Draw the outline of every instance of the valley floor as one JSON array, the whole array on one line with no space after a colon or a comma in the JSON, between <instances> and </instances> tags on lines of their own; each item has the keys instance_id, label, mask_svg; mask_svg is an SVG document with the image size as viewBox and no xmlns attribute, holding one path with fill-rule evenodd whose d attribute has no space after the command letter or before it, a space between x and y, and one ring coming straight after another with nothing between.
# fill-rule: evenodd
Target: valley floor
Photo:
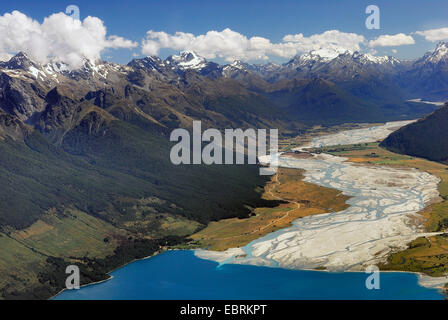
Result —
<instances>
[{"instance_id":1,"label":"valley floor","mask_svg":"<svg viewBox=\"0 0 448 320\"><path fill-rule=\"evenodd\" d=\"M347 157L350 162L370 165L375 166L388 166L398 168L415 168L429 173L439 178L438 190L442 199L428 206L419 212L424 218L423 222L426 230L429 232L440 233L446 230L448 223L448 166L444 164L414 157L393 153L379 147L377 143L370 143L365 145L353 146L342 146L328 150L321 150L338 156ZM419 272L436 277L441 277L448 274L448 234L444 233L431 236L418 238L409 243L407 248L402 251L395 252L388 257L387 262L381 265L382 270L390 270ZM426 279L424 282L441 284L434 280ZM441 279L442 283L447 282L448 284L448 279Z\"/></svg>"},{"instance_id":2,"label":"valley floor","mask_svg":"<svg viewBox=\"0 0 448 320\"><path fill-rule=\"evenodd\" d=\"M447 170L445 165L429 161L391 153L378 147L377 143L366 142L381 140L390 132L407 123L389 123L383 126L355 130L349 133L338 133L330 137L316 137L305 147L312 148L314 160L307 157L297 159L281 156L280 167L299 168L306 170L304 181L343 191L343 195L352 197L347 202L351 208L340 211L309 216L294 221L292 226L272 233L251 242L240 248L234 248L220 253L202 250L195 252L199 257L225 263L233 263L277 266L294 269L362 270L370 264L380 265L383 270L394 270L420 272L433 276L441 276L447 273L447 239L443 234L448 215L445 202L438 196L446 197ZM332 147L332 145L345 141L348 145Z\"/></svg>"},{"instance_id":3,"label":"valley floor","mask_svg":"<svg viewBox=\"0 0 448 320\"><path fill-rule=\"evenodd\" d=\"M320 186L303 181L303 170L284 168L280 168L277 174L273 176L271 182L266 185L263 197L268 200L281 200L285 203L273 208L255 208L253 216L246 219L239 219L235 218L222 220L210 223L206 228L195 234L191 238L195 240L199 246L214 250L222 251L234 247L241 247L256 239L278 230L289 227L294 220L308 216L320 214L330 211L341 211L348 207L346 201L350 198L343 195L340 191Z\"/></svg>"}]
</instances>

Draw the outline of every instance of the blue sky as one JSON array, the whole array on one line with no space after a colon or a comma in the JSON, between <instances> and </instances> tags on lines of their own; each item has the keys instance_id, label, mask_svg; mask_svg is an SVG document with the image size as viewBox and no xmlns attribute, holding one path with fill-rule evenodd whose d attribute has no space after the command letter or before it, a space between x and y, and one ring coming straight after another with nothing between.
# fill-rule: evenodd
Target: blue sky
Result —
<instances>
[{"instance_id":1,"label":"blue sky","mask_svg":"<svg viewBox=\"0 0 448 320\"><path fill-rule=\"evenodd\" d=\"M46 17L54 13L63 12L67 6L73 4L79 6L81 20L88 16L94 16L103 20L109 35L117 35L140 43L148 30L162 31L168 34L173 34L178 31L200 35L212 30L221 31L228 28L249 38L255 36L266 38L275 43L281 42L284 35L301 33L306 37L332 30L361 35L368 41L385 34L392 35L399 33L411 35L416 44L393 47L373 47L377 55L392 55L402 58L415 58L434 48L436 42L427 41L423 36L412 34L417 31L448 27L448 1L360 0L289 0L285 1L243 0L203 0L125 1L86 1L82 0L66 1L56 1L22 0L20 1L2 1L0 5L0 15L17 10L40 22ZM102 53L102 57L125 64L135 55L141 55L141 48L137 47L130 49L107 49ZM381 9L381 30L368 30L365 26L366 17L365 8L372 3ZM161 49L158 54L165 57L176 49ZM277 56L270 59L278 62L282 62L289 59ZM218 56L215 60L220 61Z\"/></svg>"}]
</instances>

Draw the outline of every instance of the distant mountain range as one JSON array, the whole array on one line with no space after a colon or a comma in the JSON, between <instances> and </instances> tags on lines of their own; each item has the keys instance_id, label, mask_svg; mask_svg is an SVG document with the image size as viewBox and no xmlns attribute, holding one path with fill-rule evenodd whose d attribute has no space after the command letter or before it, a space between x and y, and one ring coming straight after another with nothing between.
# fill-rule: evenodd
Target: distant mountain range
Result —
<instances>
[{"instance_id":1,"label":"distant mountain range","mask_svg":"<svg viewBox=\"0 0 448 320\"><path fill-rule=\"evenodd\" d=\"M163 127L172 127L176 123L187 123L199 118L218 127L224 125L255 126L275 124L281 127L292 118L301 123L332 123L358 121L377 121L417 117L428 113L430 109L404 101L413 98L442 99L448 86L446 78L447 43L440 43L435 51L414 62L403 62L391 57L375 57L357 52L318 50L296 57L284 65L269 64L263 65L251 65L239 61L226 65L221 65L208 61L192 52L184 52L177 56L171 56L164 60L154 57L133 60L127 66L106 62L85 61L84 67L77 70L70 70L62 63L51 63L42 66L20 53L7 62L0 63L1 84L0 89L1 108L9 114L34 126L45 106L45 96L51 89L68 87L76 99L90 97L101 91L116 102L120 100L125 104L129 102L128 95L140 95L144 98L135 100L141 105L127 111L134 113L146 108L140 115L144 114ZM313 96L323 106L330 106L322 109L313 104ZM359 106L360 113L352 113L354 105ZM151 112L148 108L148 99L151 100ZM234 122L228 116L234 116ZM225 108L220 107L225 101Z\"/></svg>"}]
</instances>

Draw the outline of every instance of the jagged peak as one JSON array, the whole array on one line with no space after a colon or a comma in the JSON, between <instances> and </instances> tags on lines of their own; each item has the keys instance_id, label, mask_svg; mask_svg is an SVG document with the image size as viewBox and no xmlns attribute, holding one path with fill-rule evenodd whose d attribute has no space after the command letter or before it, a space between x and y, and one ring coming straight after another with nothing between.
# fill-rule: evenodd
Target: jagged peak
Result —
<instances>
[{"instance_id":1,"label":"jagged peak","mask_svg":"<svg viewBox=\"0 0 448 320\"><path fill-rule=\"evenodd\" d=\"M145 60L155 62L163 62L163 61L160 57L156 56L146 56L145 58L141 59L135 59L138 60Z\"/></svg>"},{"instance_id":2,"label":"jagged peak","mask_svg":"<svg viewBox=\"0 0 448 320\"><path fill-rule=\"evenodd\" d=\"M25 52L21 51L19 52L10 59L11 60L21 60L23 59L32 60Z\"/></svg>"},{"instance_id":3,"label":"jagged peak","mask_svg":"<svg viewBox=\"0 0 448 320\"><path fill-rule=\"evenodd\" d=\"M45 81L54 81L59 82L58 75L62 74L68 76L75 76L81 74L85 76L89 74L97 74L104 77L107 73L106 66L112 63L106 63L99 59L95 60L83 58L79 68L72 68L66 63L54 58L50 59L47 63L43 64L35 61L26 52L19 52L6 62L0 62L0 67L6 69L16 72L24 72L38 79Z\"/></svg>"},{"instance_id":4,"label":"jagged peak","mask_svg":"<svg viewBox=\"0 0 448 320\"><path fill-rule=\"evenodd\" d=\"M448 59L448 42L444 42L442 41L437 44L437 45L434 51L430 52L429 52L422 58L428 62L434 63L438 63L441 61L447 61Z\"/></svg>"},{"instance_id":5,"label":"jagged peak","mask_svg":"<svg viewBox=\"0 0 448 320\"><path fill-rule=\"evenodd\" d=\"M232 66L230 67L243 70L247 70L249 65L248 64L243 62L243 61L236 59L238 60L234 60L230 65L227 66Z\"/></svg>"},{"instance_id":6,"label":"jagged peak","mask_svg":"<svg viewBox=\"0 0 448 320\"><path fill-rule=\"evenodd\" d=\"M34 67L38 66L38 63L34 62L26 53L21 51L12 57L7 61L6 62L2 62L1 65L3 68L12 69L18 69L27 70L31 67L33 66Z\"/></svg>"},{"instance_id":7,"label":"jagged peak","mask_svg":"<svg viewBox=\"0 0 448 320\"><path fill-rule=\"evenodd\" d=\"M352 51L347 49L341 48L336 48L332 49L325 49L313 50L307 53L300 55L296 56L291 60L284 66L292 66L294 67L308 64L317 62L322 63L328 63L336 60L337 59L351 59L358 62L362 63L366 63L385 64L385 63L396 64L400 62L399 60L393 57L389 56L375 56L371 54L367 53L362 53L358 51Z\"/></svg>"},{"instance_id":8,"label":"jagged peak","mask_svg":"<svg viewBox=\"0 0 448 320\"><path fill-rule=\"evenodd\" d=\"M200 59L205 60L205 58L204 58L199 55L194 51L186 50L179 52L179 55L173 55L170 57L174 57L172 58L177 59L185 61L189 61L193 59Z\"/></svg>"},{"instance_id":9,"label":"jagged peak","mask_svg":"<svg viewBox=\"0 0 448 320\"><path fill-rule=\"evenodd\" d=\"M132 67L141 68L149 70L160 70L161 68L165 68L166 66L165 62L159 57L157 56L145 56L147 57L137 59L133 59L132 61L127 64L127 66Z\"/></svg>"},{"instance_id":10,"label":"jagged peak","mask_svg":"<svg viewBox=\"0 0 448 320\"><path fill-rule=\"evenodd\" d=\"M437 45L435 50L438 51L436 50L448 49L448 41L440 41Z\"/></svg>"},{"instance_id":11,"label":"jagged peak","mask_svg":"<svg viewBox=\"0 0 448 320\"><path fill-rule=\"evenodd\" d=\"M391 56L378 56L368 53L362 53L358 51L356 51L352 54L352 58L356 59L363 63L385 64L389 63L392 64L396 64L401 62L397 59Z\"/></svg>"},{"instance_id":12,"label":"jagged peak","mask_svg":"<svg viewBox=\"0 0 448 320\"><path fill-rule=\"evenodd\" d=\"M183 70L192 69L196 70L200 70L207 65L207 60L203 57L199 56L198 54L193 51L183 51L176 55L172 55L168 57L165 61L166 63L171 65L174 67L178 67Z\"/></svg>"}]
</instances>

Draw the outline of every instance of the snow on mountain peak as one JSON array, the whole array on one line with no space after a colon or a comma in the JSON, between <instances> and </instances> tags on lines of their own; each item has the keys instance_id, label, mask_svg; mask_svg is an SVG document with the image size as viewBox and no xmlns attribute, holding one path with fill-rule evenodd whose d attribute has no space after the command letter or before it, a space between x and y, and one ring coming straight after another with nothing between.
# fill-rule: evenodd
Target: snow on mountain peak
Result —
<instances>
[{"instance_id":1,"label":"snow on mountain peak","mask_svg":"<svg viewBox=\"0 0 448 320\"><path fill-rule=\"evenodd\" d=\"M15 69L27 70L28 69L32 66L36 67L38 64L34 62L31 58L27 57L29 56L23 52L19 52L8 60L9 61L1 62L1 67L12 70Z\"/></svg>"},{"instance_id":2,"label":"snow on mountain peak","mask_svg":"<svg viewBox=\"0 0 448 320\"><path fill-rule=\"evenodd\" d=\"M439 42L436 48L436 51L441 50L445 51L448 50L448 42L444 42L442 41L440 42Z\"/></svg>"},{"instance_id":3,"label":"snow on mountain peak","mask_svg":"<svg viewBox=\"0 0 448 320\"><path fill-rule=\"evenodd\" d=\"M332 60L336 58L341 54L352 53L351 51L346 49L340 48L329 48L325 49L321 49L310 51L310 55L315 57L317 56L323 59L328 61Z\"/></svg>"},{"instance_id":4,"label":"snow on mountain peak","mask_svg":"<svg viewBox=\"0 0 448 320\"><path fill-rule=\"evenodd\" d=\"M240 69L242 70L246 70L247 68L247 64L244 63L240 60L236 60L230 65L234 68Z\"/></svg>"},{"instance_id":5,"label":"snow on mountain peak","mask_svg":"<svg viewBox=\"0 0 448 320\"><path fill-rule=\"evenodd\" d=\"M352 56L352 57L357 59L362 63L386 64L395 64L399 63L399 60L391 56L375 56L367 53L363 53L355 52Z\"/></svg>"},{"instance_id":6,"label":"snow on mountain peak","mask_svg":"<svg viewBox=\"0 0 448 320\"><path fill-rule=\"evenodd\" d=\"M183 70L191 69L196 70L200 70L205 67L207 63L206 59L196 54L195 52L191 51L183 51L178 55L174 55L170 56L167 60L170 64L173 64Z\"/></svg>"},{"instance_id":7,"label":"snow on mountain peak","mask_svg":"<svg viewBox=\"0 0 448 320\"><path fill-rule=\"evenodd\" d=\"M97 75L104 78L107 76L109 63L105 63L100 60L96 61L85 58L81 67L77 69L72 69L68 64L55 60L51 60L45 64L41 64L33 60L26 54L22 52L19 52L8 61L0 63L0 68L4 69L9 75L18 77L28 75L43 81L54 81L59 83L59 76L62 75L71 77L75 77L82 74L85 77L92 75Z\"/></svg>"},{"instance_id":8,"label":"snow on mountain peak","mask_svg":"<svg viewBox=\"0 0 448 320\"><path fill-rule=\"evenodd\" d=\"M317 62L320 63L325 63L329 62L333 60L342 54L352 54L352 52L346 49L340 48L323 48L311 51L295 57L289 62L285 65L296 68L297 67L308 66Z\"/></svg>"},{"instance_id":9,"label":"snow on mountain peak","mask_svg":"<svg viewBox=\"0 0 448 320\"><path fill-rule=\"evenodd\" d=\"M439 42L436 48L433 52L427 53L425 56L426 60L433 63L437 63L443 60L447 60L448 58L448 42Z\"/></svg>"}]
</instances>

